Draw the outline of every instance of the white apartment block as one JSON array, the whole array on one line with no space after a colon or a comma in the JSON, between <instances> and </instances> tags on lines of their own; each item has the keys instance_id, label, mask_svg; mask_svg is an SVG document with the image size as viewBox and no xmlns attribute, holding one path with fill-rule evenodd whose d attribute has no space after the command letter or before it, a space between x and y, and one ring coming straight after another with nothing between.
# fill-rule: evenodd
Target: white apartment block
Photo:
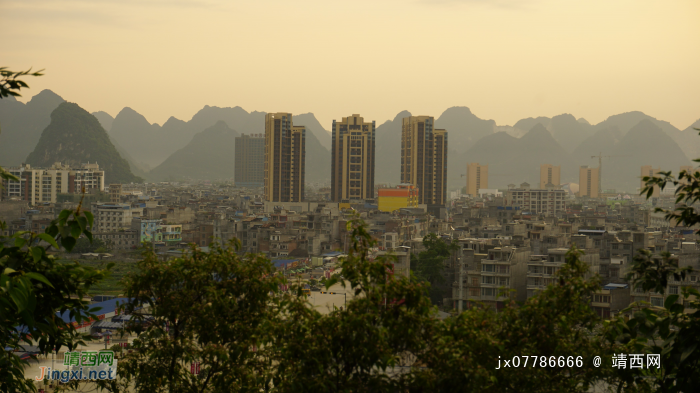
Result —
<instances>
[{"instance_id":1,"label":"white apartment block","mask_svg":"<svg viewBox=\"0 0 700 393\"><path fill-rule=\"evenodd\" d=\"M548 216L555 216L566 211L566 191L555 187L544 189L531 189L529 183L522 183L519 188L509 187L505 199L505 205L509 207L519 206L521 211Z\"/></svg>"},{"instance_id":2,"label":"white apartment block","mask_svg":"<svg viewBox=\"0 0 700 393\"><path fill-rule=\"evenodd\" d=\"M128 230L131 226L132 218L139 217L143 214L143 208L132 208L129 204L113 203L93 203L91 209L91 211L94 216L93 232L98 233L112 232L122 230Z\"/></svg>"},{"instance_id":3,"label":"white apartment block","mask_svg":"<svg viewBox=\"0 0 700 393\"><path fill-rule=\"evenodd\" d=\"M104 171L100 170L98 164L94 163L83 164L78 168L74 168L57 162L51 168L32 168L27 164L17 167L6 168L8 172L18 177L20 181L3 181L2 200L23 200L28 201L30 205L36 205L42 203L55 203L57 195L68 193L72 194L81 193L84 186L86 192L90 189L97 189L104 192Z\"/></svg>"}]
</instances>

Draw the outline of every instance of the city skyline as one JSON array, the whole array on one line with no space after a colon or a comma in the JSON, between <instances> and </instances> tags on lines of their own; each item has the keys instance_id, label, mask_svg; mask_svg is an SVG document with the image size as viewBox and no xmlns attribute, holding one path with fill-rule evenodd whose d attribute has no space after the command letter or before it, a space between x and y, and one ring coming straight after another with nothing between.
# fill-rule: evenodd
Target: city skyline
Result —
<instances>
[{"instance_id":1,"label":"city skyline","mask_svg":"<svg viewBox=\"0 0 700 393\"><path fill-rule=\"evenodd\" d=\"M293 4L275 3L275 12L269 13L267 3L229 4L221 2L89 2L4 1L0 10L7 18L0 30L14 45L5 50L7 65L13 69L46 68L46 76L28 81L32 89L22 100L43 89L54 90L69 101L82 103L88 111L105 111L114 116L124 107L132 107L153 123L162 124L171 116L186 120L204 106L240 106L249 111L281 106L295 113L314 112L322 125L330 124L335 112L361 113L382 123L404 109L417 113L436 113L453 106L468 106L482 118L495 120L499 125L512 125L520 118L570 113L596 124L612 114L636 110L667 120L682 130L697 120L694 96L700 85L700 78L693 68L700 58L700 27L692 16L700 14L700 3L684 0L667 4L634 1L570 3L543 1L482 3L477 1L357 2L344 6L311 1ZM272 54L264 48L281 39L293 43L276 55L303 56L307 59L276 71L287 81L288 92L271 97L264 92L276 82L268 78ZM381 61L327 65L339 47L374 57ZM338 80L348 80L358 88L333 100L325 99ZM375 28L369 30L337 29L337 25L361 17ZM403 55L429 46L432 56L418 56L415 62L403 62ZM285 18L301 21L295 29L269 29ZM185 79L194 70L197 75L193 90L173 81ZM407 94L407 79L431 79L429 84L412 86L413 94ZM427 27L419 34L405 27L418 20ZM181 30L183 20L195 25ZM428 94L437 87L442 94ZM377 93L366 96L368 88Z\"/></svg>"}]
</instances>

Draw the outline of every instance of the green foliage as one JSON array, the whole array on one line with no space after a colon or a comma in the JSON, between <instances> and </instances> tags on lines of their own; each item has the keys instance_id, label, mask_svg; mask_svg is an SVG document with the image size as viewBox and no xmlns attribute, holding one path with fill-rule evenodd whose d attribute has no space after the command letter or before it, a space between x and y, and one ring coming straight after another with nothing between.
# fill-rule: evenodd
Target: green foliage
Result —
<instances>
[{"instance_id":1,"label":"green foliage","mask_svg":"<svg viewBox=\"0 0 700 393\"><path fill-rule=\"evenodd\" d=\"M426 250L420 252L417 256L411 253L411 269L415 275L419 280L426 281L431 284L431 298L435 304L440 304L444 296L443 292L436 285L444 283L443 272L445 268L445 262L458 247L456 241L447 242L440 238L435 233L430 233L424 237L423 244Z\"/></svg>"},{"instance_id":2,"label":"green foliage","mask_svg":"<svg viewBox=\"0 0 700 393\"><path fill-rule=\"evenodd\" d=\"M63 264L47 253L50 249L71 251L82 234L91 240L92 236L87 228L92 225L93 217L89 212L81 212L79 207L76 211L64 210L59 215L43 233L18 232L10 236L0 236L0 348L18 349L33 342L43 355L66 346L69 350L82 343L88 337L77 333L73 327L56 317L56 313L67 311L79 321L94 316L88 309L87 302L82 300L91 286L105 276L105 271L85 267L78 264ZM24 367L28 365L11 351L2 350L0 356L0 391L15 392L33 391L34 387L31 381L24 379ZM7 227L1 223L2 230Z\"/></svg>"},{"instance_id":3,"label":"green foliage","mask_svg":"<svg viewBox=\"0 0 700 393\"><path fill-rule=\"evenodd\" d=\"M103 248L105 245L104 241L97 239L90 240L86 237L80 237L73 248L72 252L79 253L89 253L98 252L97 249L99 248Z\"/></svg>"},{"instance_id":4,"label":"green foliage","mask_svg":"<svg viewBox=\"0 0 700 393\"><path fill-rule=\"evenodd\" d=\"M339 283L355 295L348 299L347 308L324 315L309 307L306 300L298 297L290 299L286 307L289 317L283 319L275 330L273 347L277 348L275 390L283 392L354 392L367 391L382 392L399 391L409 386L410 367L416 357L425 350L429 335L435 330L434 311L426 294L428 285L390 274L393 257L384 257L373 260L368 259L368 250L376 244L362 222L355 220L348 223L348 231L352 232L353 244L347 257L340 262L345 280ZM325 282L328 289L339 281L335 277Z\"/></svg>"},{"instance_id":5,"label":"green foliage","mask_svg":"<svg viewBox=\"0 0 700 393\"><path fill-rule=\"evenodd\" d=\"M634 317L619 317L611 321L605 332L607 341L625 344L629 349L628 353L651 354L660 354L660 368L645 369L643 373L634 373L623 370L619 371L620 379L630 386L635 386L641 391L670 392L687 392L696 390L700 383L700 351L697 350L700 340L697 333L700 329L700 301L700 293L691 287L682 288L682 296L674 294L667 297L663 307L648 307L648 304L634 304L624 311ZM670 277L681 281L691 270L687 268L678 268L678 261L669 254L653 255L645 250L641 250L635 258L628 279L634 283L635 288L664 294Z\"/></svg>"},{"instance_id":6,"label":"green foliage","mask_svg":"<svg viewBox=\"0 0 700 393\"><path fill-rule=\"evenodd\" d=\"M645 187L641 190L640 195L646 195L647 199L651 198L654 192L657 187L662 190L666 187L671 185L676 187L674 194L676 198L675 203L676 207L672 210L667 210L660 208L655 209L656 212L664 212L666 219L678 225L690 228L700 224L700 214L697 214L693 206L700 201L700 171L697 170L693 171L682 170L676 178L670 171L666 172L660 172L655 177L646 176L641 179L645 182ZM697 229L695 233L700 234L700 229ZM695 159L694 162L700 162L700 159ZM695 128L695 130L700 131L700 129Z\"/></svg>"},{"instance_id":7,"label":"green foliage","mask_svg":"<svg viewBox=\"0 0 700 393\"><path fill-rule=\"evenodd\" d=\"M18 78L25 76L42 76L42 70L31 72L31 68L25 71L12 71L7 69L7 67L0 67L0 99L10 96L22 96L19 92L22 88L27 88L29 87L23 80Z\"/></svg>"},{"instance_id":8,"label":"green foliage","mask_svg":"<svg viewBox=\"0 0 700 393\"><path fill-rule=\"evenodd\" d=\"M140 334L131 347L136 351L120 360L118 381L103 381L102 385L114 391L125 390L131 385L136 392L259 391L269 385L271 365L269 353L273 348L265 345L269 340L270 325L280 318L278 292L283 278L274 274L272 263L260 255L238 256L234 246L224 248L215 244L210 246L211 252L205 253L193 246L189 254L166 262L161 261L153 253L146 251L145 258L138 263L138 271L129 274L124 282L126 294L132 301L126 305L126 311L143 320L148 315L155 318L145 327L137 323L128 330ZM196 361L202 363L202 374L198 377L190 373L189 364Z\"/></svg>"},{"instance_id":9,"label":"green foliage","mask_svg":"<svg viewBox=\"0 0 700 393\"><path fill-rule=\"evenodd\" d=\"M449 392L454 391L497 392L585 392L595 381L608 379L610 367L597 368L592 366L593 357L597 355L606 358L613 348L602 348L594 330L599 319L590 306L590 295L601 286L597 279L584 279L589 267L579 259L579 251L573 250L567 254L567 263L558 273L558 281L521 305L511 302L498 312L490 308L481 306L472 308L441 325L438 333L431 336L430 350L419 360L428 367L417 374L417 379L431 391ZM548 365L550 357L556 357L557 367L544 367L532 366L532 358L528 358L529 365L524 368L525 356L546 356ZM519 357L519 368L504 368L504 360L512 361L513 357ZM581 356L582 366L575 366L577 356ZM568 364L564 367L558 366L560 357ZM568 363L569 356L573 356L574 367Z\"/></svg>"},{"instance_id":10,"label":"green foliage","mask_svg":"<svg viewBox=\"0 0 700 393\"><path fill-rule=\"evenodd\" d=\"M629 370L618 370L618 378L629 387L634 386L638 391L685 392L695 391L700 384L700 334L700 301L700 292L690 287L683 287L680 295L674 294L667 296L663 307L650 307L645 303L632 305L625 312L633 317L619 316L609 323L603 333L607 343L627 345L628 353L659 354L661 367L648 369L634 373ZM663 189L669 185L676 186L676 206L674 210L655 209L666 213L667 219L683 226L692 227L700 223L700 216L692 206L700 200L700 172L682 170L676 179L671 172L662 172L653 177L644 177L645 186L641 193L650 199L656 187ZM632 281L635 288L664 294L671 278L675 281L681 281L693 270L689 267L679 268L678 260L667 253L655 255L646 250L640 250L634 260L627 278Z\"/></svg>"}]
</instances>

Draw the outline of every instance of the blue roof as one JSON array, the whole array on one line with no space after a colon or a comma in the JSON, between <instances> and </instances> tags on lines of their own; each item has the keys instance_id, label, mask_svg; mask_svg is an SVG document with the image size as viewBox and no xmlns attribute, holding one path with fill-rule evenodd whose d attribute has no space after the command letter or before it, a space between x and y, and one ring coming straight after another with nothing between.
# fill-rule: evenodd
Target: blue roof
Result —
<instances>
[{"instance_id":1,"label":"blue roof","mask_svg":"<svg viewBox=\"0 0 700 393\"><path fill-rule=\"evenodd\" d=\"M115 312L117 307L117 302L120 305L126 304L129 299L127 298L117 298L109 300L103 302L95 303L88 306L91 309L96 307L100 307L102 308L95 313L98 315L105 314ZM65 311L59 315L64 322L69 323L75 322L75 318L70 317L69 311Z\"/></svg>"},{"instance_id":2,"label":"blue roof","mask_svg":"<svg viewBox=\"0 0 700 393\"><path fill-rule=\"evenodd\" d=\"M297 260L295 259L287 259L285 260L274 260L273 263L275 267L280 267L288 263L294 262Z\"/></svg>"}]
</instances>

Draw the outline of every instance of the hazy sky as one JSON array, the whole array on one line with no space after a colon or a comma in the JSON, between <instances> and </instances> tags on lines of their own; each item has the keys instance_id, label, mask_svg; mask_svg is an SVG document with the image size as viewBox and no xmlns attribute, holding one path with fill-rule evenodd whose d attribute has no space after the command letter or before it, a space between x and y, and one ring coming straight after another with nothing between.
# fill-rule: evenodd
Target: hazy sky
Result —
<instances>
[{"instance_id":1,"label":"hazy sky","mask_svg":"<svg viewBox=\"0 0 700 393\"><path fill-rule=\"evenodd\" d=\"M639 110L684 129L700 117L700 1L696 0L350 0L256 0L228 1L88 0L84 1L0 0L1 65L15 69L46 68L46 76L29 80L31 89L23 94L26 100L43 89L50 89L90 111L104 110L114 116L126 105L161 125L170 115L188 121L202 106L240 106L249 111L288 111L295 114L313 112L328 130L332 121L356 112L380 124L405 109L417 114L438 116L449 106L468 106L480 118L493 119L500 125L513 124L520 118L570 113L596 123L615 113Z\"/></svg>"}]
</instances>

